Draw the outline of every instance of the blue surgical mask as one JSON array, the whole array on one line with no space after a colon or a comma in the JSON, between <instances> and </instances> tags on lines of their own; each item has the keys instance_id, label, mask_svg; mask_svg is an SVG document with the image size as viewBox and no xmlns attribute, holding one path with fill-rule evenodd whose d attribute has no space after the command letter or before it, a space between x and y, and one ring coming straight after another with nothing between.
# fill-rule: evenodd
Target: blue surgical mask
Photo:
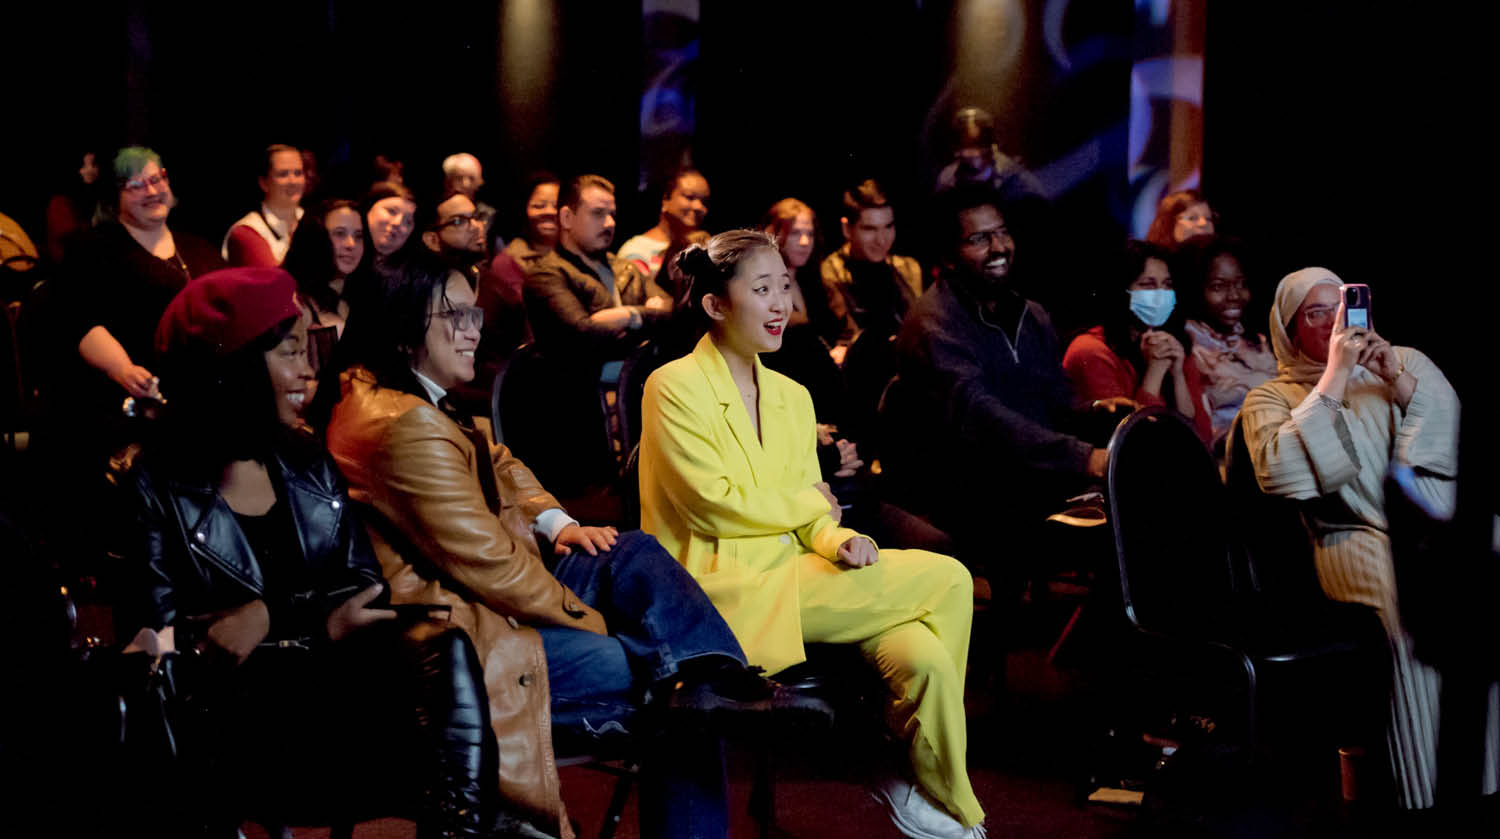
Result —
<instances>
[{"instance_id":1,"label":"blue surgical mask","mask_svg":"<svg viewBox=\"0 0 1500 839\"><path fill-rule=\"evenodd\" d=\"M1130 311L1149 327L1158 327L1165 323L1170 316L1175 306L1175 291L1170 289L1133 289L1129 291L1130 297Z\"/></svg>"}]
</instances>

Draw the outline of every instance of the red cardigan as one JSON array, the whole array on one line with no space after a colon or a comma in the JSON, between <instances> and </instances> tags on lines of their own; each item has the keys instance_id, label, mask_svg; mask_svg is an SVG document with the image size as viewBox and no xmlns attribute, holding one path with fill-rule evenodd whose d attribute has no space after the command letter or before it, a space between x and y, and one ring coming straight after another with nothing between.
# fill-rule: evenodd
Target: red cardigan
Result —
<instances>
[{"instance_id":1,"label":"red cardigan","mask_svg":"<svg viewBox=\"0 0 1500 839\"><path fill-rule=\"evenodd\" d=\"M1165 404L1163 398L1141 390L1141 377L1132 364L1115 353L1105 342L1103 326L1096 326L1074 338L1067 348L1063 360L1063 367L1076 393L1089 400L1117 397L1131 398L1144 406ZM1203 397L1201 375L1192 357L1188 354L1184 366L1184 374L1195 411L1191 420L1200 437L1206 442L1212 441L1212 417Z\"/></svg>"}]
</instances>

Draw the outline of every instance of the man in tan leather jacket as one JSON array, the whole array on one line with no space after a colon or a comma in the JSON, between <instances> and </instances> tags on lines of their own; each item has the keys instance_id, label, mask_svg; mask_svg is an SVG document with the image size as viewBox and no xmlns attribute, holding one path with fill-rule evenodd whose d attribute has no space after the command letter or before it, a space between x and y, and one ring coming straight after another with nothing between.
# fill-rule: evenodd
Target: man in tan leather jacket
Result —
<instances>
[{"instance_id":1,"label":"man in tan leather jacket","mask_svg":"<svg viewBox=\"0 0 1500 839\"><path fill-rule=\"evenodd\" d=\"M329 449L349 480L351 498L367 507L367 524L394 601L451 604L453 621L471 633L483 665L500 752L502 793L548 829L567 833L552 750L552 725L591 732L642 728L639 710L647 693L666 708L709 716L776 710L826 713L826 706L791 694L746 669L742 651L718 612L685 570L649 535L579 525L505 447L492 442L486 424L453 414L444 398L446 391L470 378L483 315L464 276L419 259L392 275L346 331L346 358L355 364L343 372L326 430ZM641 812L643 835L723 836L728 826L717 738L669 737L646 760Z\"/></svg>"}]
</instances>

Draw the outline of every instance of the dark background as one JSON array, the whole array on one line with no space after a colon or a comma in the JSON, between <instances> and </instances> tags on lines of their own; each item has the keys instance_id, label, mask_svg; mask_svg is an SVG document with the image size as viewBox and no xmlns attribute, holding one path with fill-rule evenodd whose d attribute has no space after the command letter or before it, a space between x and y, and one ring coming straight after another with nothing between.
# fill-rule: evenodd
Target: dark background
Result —
<instances>
[{"instance_id":1,"label":"dark background","mask_svg":"<svg viewBox=\"0 0 1500 839\"><path fill-rule=\"evenodd\" d=\"M74 174L78 150L139 141L162 152L181 203L172 225L215 239L256 200L257 151L273 141L312 147L335 192L358 193L376 152L405 159L409 184L432 187L442 155L471 150L486 164L487 196L508 220L523 198L518 188L530 170L599 171L620 186L620 240L653 224L657 198L633 187L660 174L641 171L642 18L637 3L410 3L399 6L328 0L288 4L118 3L105 11L31 2L11 4L1 61L7 86L0 207L41 240L41 211L50 192ZM931 258L923 199L944 154L942 130L955 107L974 102L998 114L1001 146L1036 167L1093 140L1098 154L1058 204L1054 220L1065 247L1031 271L1037 294L1065 312L1127 232L1125 139L1134 12L1131 3L1072 0L1062 30L1073 64L1061 69L1042 45L1044 2L703 2L692 157L713 184L711 230L754 223L769 203L793 193L819 209L826 238L837 242L837 194L858 176L880 176L898 203L898 249ZM1251 272L1265 294L1289 270L1315 263L1374 286L1377 326L1395 342L1422 346L1461 379L1484 363L1470 357L1490 308L1485 262L1475 256L1488 216L1481 203L1494 177L1480 110L1488 103L1481 24L1451 7L1267 0L1216 4L1207 14L1203 184L1228 231L1247 237L1260 256ZM983 31L975 47L975 8L1017 9L997 44L1017 57L1003 74L983 69Z\"/></svg>"}]
</instances>

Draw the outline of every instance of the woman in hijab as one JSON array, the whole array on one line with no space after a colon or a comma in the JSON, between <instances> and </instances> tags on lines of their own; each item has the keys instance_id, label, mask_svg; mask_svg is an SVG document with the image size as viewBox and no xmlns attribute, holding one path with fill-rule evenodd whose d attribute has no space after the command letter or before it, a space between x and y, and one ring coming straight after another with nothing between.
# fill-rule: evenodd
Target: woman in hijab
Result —
<instances>
[{"instance_id":1,"label":"woman in hijab","mask_svg":"<svg viewBox=\"0 0 1500 839\"><path fill-rule=\"evenodd\" d=\"M1437 366L1418 350L1391 345L1371 329L1345 325L1339 278L1324 268L1307 268L1284 277L1278 288L1269 323L1279 375L1249 392L1238 418L1259 485L1267 493L1298 500L1313 540L1316 569L1323 591L1334 600L1364 604L1376 609L1388 635L1392 659L1390 715L1387 725L1387 745L1397 802L1404 808L1426 808L1434 805L1439 689L1438 673L1412 655L1412 642L1400 623L1382 485L1393 457L1413 467L1420 492L1434 509L1452 513L1455 497L1459 405L1456 393ZM1496 790L1496 753L1487 745L1484 793Z\"/></svg>"}]
</instances>

